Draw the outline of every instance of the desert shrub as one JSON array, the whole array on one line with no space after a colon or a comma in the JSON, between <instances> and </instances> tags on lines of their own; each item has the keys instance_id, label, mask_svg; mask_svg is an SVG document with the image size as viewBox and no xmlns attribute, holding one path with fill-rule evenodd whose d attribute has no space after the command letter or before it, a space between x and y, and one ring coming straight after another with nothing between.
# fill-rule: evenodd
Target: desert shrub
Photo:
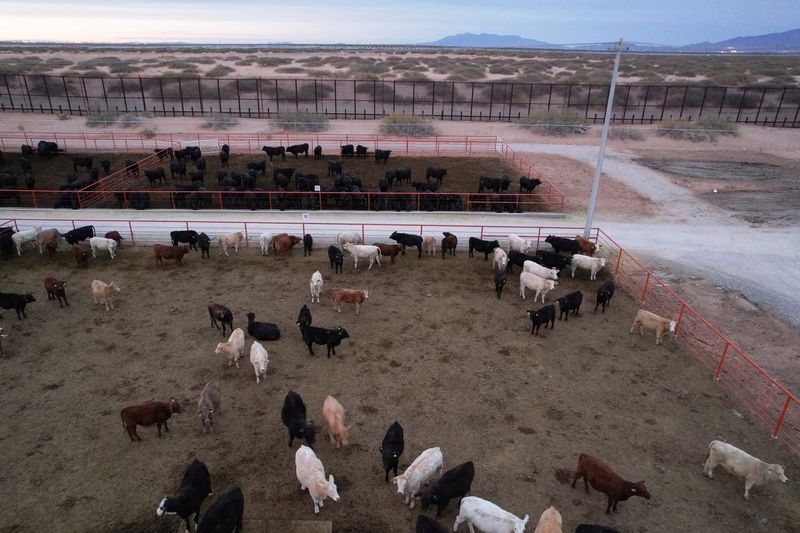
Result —
<instances>
[{"instance_id":1,"label":"desert shrub","mask_svg":"<svg viewBox=\"0 0 800 533\"><path fill-rule=\"evenodd\" d=\"M318 56L312 56L307 58L301 58L294 61L297 63L303 64L307 67L320 67L327 64L327 62L325 59Z\"/></svg>"},{"instance_id":2,"label":"desert shrub","mask_svg":"<svg viewBox=\"0 0 800 533\"><path fill-rule=\"evenodd\" d=\"M470 64L459 64L452 69L447 77L447 81L470 81L483 79L487 76L484 68L475 66Z\"/></svg>"},{"instance_id":3,"label":"desert shrub","mask_svg":"<svg viewBox=\"0 0 800 533\"><path fill-rule=\"evenodd\" d=\"M319 69L312 69L307 71L307 75L314 78L329 78L334 77L333 72L329 70Z\"/></svg>"},{"instance_id":4,"label":"desert shrub","mask_svg":"<svg viewBox=\"0 0 800 533\"><path fill-rule=\"evenodd\" d=\"M154 138L156 135L156 130L153 128L148 128L141 130L141 132L142 136L148 139Z\"/></svg>"},{"instance_id":5,"label":"desert shrub","mask_svg":"<svg viewBox=\"0 0 800 533\"><path fill-rule=\"evenodd\" d=\"M301 67L281 67L275 69L275 72L290 74L296 74L303 73L305 72L305 68Z\"/></svg>"},{"instance_id":6,"label":"desert shrub","mask_svg":"<svg viewBox=\"0 0 800 533\"><path fill-rule=\"evenodd\" d=\"M644 133L639 129L631 127L610 127L608 131L608 138L625 141L643 141L645 137Z\"/></svg>"},{"instance_id":7,"label":"desert shrub","mask_svg":"<svg viewBox=\"0 0 800 533\"><path fill-rule=\"evenodd\" d=\"M69 120L71 117L70 113L62 112L55 115L57 116L59 120Z\"/></svg>"},{"instance_id":8,"label":"desert shrub","mask_svg":"<svg viewBox=\"0 0 800 533\"><path fill-rule=\"evenodd\" d=\"M292 58L280 57L259 57L255 59L256 63L260 66L265 67L274 67L291 64L294 60Z\"/></svg>"},{"instance_id":9,"label":"desert shrub","mask_svg":"<svg viewBox=\"0 0 800 533\"><path fill-rule=\"evenodd\" d=\"M678 140L686 140L692 142L714 142L719 135L738 135L738 130L737 125L717 116L707 116L701 118L697 122L675 121L665 121L659 124L656 131L659 136L663 136Z\"/></svg>"},{"instance_id":10,"label":"desert shrub","mask_svg":"<svg viewBox=\"0 0 800 533\"><path fill-rule=\"evenodd\" d=\"M738 127L736 123L728 121L719 116L707 115L696 121L695 124L698 129L708 130L712 130L722 135L729 135L734 136L738 135Z\"/></svg>"},{"instance_id":11,"label":"desert shrub","mask_svg":"<svg viewBox=\"0 0 800 533\"><path fill-rule=\"evenodd\" d=\"M139 72L143 70L142 68L130 63L120 62L121 63L112 64L109 68L109 72L112 74L126 74Z\"/></svg>"},{"instance_id":12,"label":"desert shrub","mask_svg":"<svg viewBox=\"0 0 800 533\"><path fill-rule=\"evenodd\" d=\"M404 135L436 135L437 131L430 120L418 116L399 114L391 114L381 119L380 132L385 134Z\"/></svg>"},{"instance_id":13,"label":"desert shrub","mask_svg":"<svg viewBox=\"0 0 800 533\"><path fill-rule=\"evenodd\" d=\"M162 61L158 66L172 69L181 70L198 70L195 64L190 62L179 60L170 60L168 61Z\"/></svg>"},{"instance_id":14,"label":"desert shrub","mask_svg":"<svg viewBox=\"0 0 800 533\"><path fill-rule=\"evenodd\" d=\"M228 74L235 72L234 68L224 65L217 65L206 72L204 76L211 78L224 77Z\"/></svg>"},{"instance_id":15,"label":"desert shrub","mask_svg":"<svg viewBox=\"0 0 800 533\"><path fill-rule=\"evenodd\" d=\"M529 116L521 118L519 122L520 127L548 135L566 135L574 133L581 133L585 132L585 122L584 117L574 110L570 109L561 109L536 113Z\"/></svg>"},{"instance_id":16,"label":"desert shrub","mask_svg":"<svg viewBox=\"0 0 800 533\"><path fill-rule=\"evenodd\" d=\"M187 57L185 60L188 62L202 64L213 64L215 63L215 59L211 57L200 57L195 56L191 57Z\"/></svg>"},{"instance_id":17,"label":"desert shrub","mask_svg":"<svg viewBox=\"0 0 800 533\"><path fill-rule=\"evenodd\" d=\"M328 118L320 114L297 112L299 113L281 113L279 118L272 122L283 131L300 132L318 132L328 130Z\"/></svg>"},{"instance_id":18,"label":"desert shrub","mask_svg":"<svg viewBox=\"0 0 800 533\"><path fill-rule=\"evenodd\" d=\"M234 64L238 66L249 66L254 63L256 62L256 57L252 56L248 56L239 60L237 60Z\"/></svg>"},{"instance_id":19,"label":"desert shrub","mask_svg":"<svg viewBox=\"0 0 800 533\"><path fill-rule=\"evenodd\" d=\"M106 127L116 122L120 115L118 112L110 111L105 112L95 112L87 115L85 125L88 127Z\"/></svg>"},{"instance_id":20,"label":"desert shrub","mask_svg":"<svg viewBox=\"0 0 800 533\"><path fill-rule=\"evenodd\" d=\"M231 116L223 114L214 114L209 116L201 126L202 128L218 130L224 130L237 125L239 121L235 118Z\"/></svg>"},{"instance_id":21,"label":"desert shrub","mask_svg":"<svg viewBox=\"0 0 800 533\"><path fill-rule=\"evenodd\" d=\"M120 117L119 123L122 128L132 128L141 126L145 122L147 118L146 116L138 114L122 114Z\"/></svg>"}]
</instances>

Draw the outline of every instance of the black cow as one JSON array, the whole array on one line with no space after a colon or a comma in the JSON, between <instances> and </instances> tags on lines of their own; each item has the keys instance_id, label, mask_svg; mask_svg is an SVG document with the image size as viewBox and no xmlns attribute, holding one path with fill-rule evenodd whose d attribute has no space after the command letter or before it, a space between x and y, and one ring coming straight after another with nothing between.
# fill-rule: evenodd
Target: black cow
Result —
<instances>
[{"instance_id":1,"label":"black cow","mask_svg":"<svg viewBox=\"0 0 800 533\"><path fill-rule=\"evenodd\" d=\"M229 160L230 156L229 151L223 150L222 149L219 153L220 165L223 166L227 167L229 164ZM223 145L226 146L228 145Z\"/></svg>"},{"instance_id":2,"label":"black cow","mask_svg":"<svg viewBox=\"0 0 800 533\"><path fill-rule=\"evenodd\" d=\"M304 341L308 348L310 354L314 355L312 344L327 345L327 355L329 359L332 351L335 356L335 347L339 345L344 338L349 338L348 332L343 328L339 327L335 330L310 326L302 326L301 329Z\"/></svg>"},{"instance_id":3,"label":"black cow","mask_svg":"<svg viewBox=\"0 0 800 533\"><path fill-rule=\"evenodd\" d=\"M247 165L247 169L255 172L260 171L263 177L266 175L267 160L252 160Z\"/></svg>"},{"instance_id":4,"label":"black cow","mask_svg":"<svg viewBox=\"0 0 800 533\"><path fill-rule=\"evenodd\" d=\"M312 316L309 309L307 305L303 305L299 312L296 324L301 327L311 325L312 323Z\"/></svg>"},{"instance_id":5,"label":"black cow","mask_svg":"<svg viewBox=\"0 0 800 533\"><path fill-rule=\"evenodd\" d=\"M537 263L548 268L553 268L562 269L567 267L571 261L569 257L565 257L552 252L540 250L538 251L534 260Z\"/></svg>"},{"instance_id":6,"label":"black cow","mask_svg":"<svg viewBox=\"0 0 800 533\"><path fill-rule=\"evenodd\" d=\"M595 312L597 311L598 306L602 305L602 312L604 313L607 305L610 306L610 302L614 294L615 288L615 284L610 279L604 283L598 288L597 293Z\"/></svg>"},{"instance_id":7,"label":"black cow","mask_svg":"<svg viewBox=\"0 0 800 533\"><path fill-rule=\"evenodd\" d=\"M288 447L291 447L294 439L296 438L305 440L307 445L313 449L315 441L315 430L313 424L307 421L306 407L300 395L290 389L285 398L281 413L281 417L283 424L287 427L289 434L289 442Z\"/></svg>"},{"instance_id":8,"label":"black cow","mask_svg":"<svg viewBox=\"0 0 800 533\"><path fill-rule=\"evenodd\" d=\"M561 320L563 315L565 322L568 321L569 311L572 310L574 316L577 316L582 302L582 291L575 291L557 299L559 306L559 320Z\"/></svg>"},{"instance_id":9,"label":"black cow","mask_svg":"<svg viewBox=\"0 0 800 533\"><path fill-rule=\"evenodd\" d=\"M418 259L421 258L422 247L423 239L421 236L394 231L389 238L396 241L397 243L407 247L418 247Z\"/></svg>"},{"instance_id":10,"label":"black cow","mask_svg":"<svg viewBox=\"0 0 800 533\"><path fill-rule=\"evenodd\" d=\"M39 155L43 157L48 156L56 155L59 151L58 146L56 142L50 142L41 140L37 145L37 151Z\"/></svg>"},{"instance_id":11,"label":"black cow","mask_svg":"<svg viewBox=\"0 0 800 533\"><path fill-rule=\"evenodd\" d=\"M341 150L341 155L342 157L347 156L354 157L355 151L354 147L351 143L346 145L342 145L340 146Z\"/></svg>"},{"instance_id":12,"label":"black cow","mask_svg":"<svg viewBox=\"0 0 800 533\"><path fill-rule=\"evenodd\" d=\"M22 156L29 156L33 154L33 147L30 145L25 144L21 145L21 152Z\"/></svg>"},{"instance_id":13,"label":"black cow","mask_svg":"<svg viewBox=\"0 0 800 533\"><path fill-rule=\"evenodd\" d=\"M544 324L546 330L547 328L547 324L551 323L550 329L553 329L555 321L555 306L551 304L548 304L535 311L530 309L526 311L528 317L531 321L532 325L531 334L537 337L541 325Z\"/></svg>"},{"instance_id":14,"label":"black cow","mask_svg":"<svg viewBox=\"0 0 800 533\"><path fill-rule=\"evenodd\" d=\"M358 144L355 149L356 155L357 156L366 156L368 152L368 147Z\"/></svg>"},{"instance_id":15,"label":"black cow","mask_svg":"<svg viewBox=\"0 0 800 533\"><path fill-rule=\"evenodd\" d=\"M202 158L202 151L199 146L188 146L184 148L185 154L194 162L196 162Z\"/></svg>"},{"instance_id":16,"label":"black cow","mask_svg":"<svg viewBox=\"0 0 800 533\"><path fill-rule=\"evenodd\" d=\"M158 184L161 185L162 181L166 183L166 179L165 172L163 167L156 167L158 168L149 169L144 171L144 175L147 179L152 187L155 185L156 180L158 180Z\"/></svg>"},{"instance_id":17,"label":"black cow","mask_svg":"<svg viewBox=\"0 0 800 533\"><path fill-rule=\"evenodd\" d=\"M295 176L295 189L298 191L304 191L308 192L313 191L315 186L320 184L320 179L318 175L312 174L308 174L297 173Z\"/></svg>"},{"instance_id":18,"label":"black cow","mask_svg":"<svg viewBox=\"0 0 800 533\"><path fill-rule=\"evenodd\" d=\"M153 151L157 156L160 162L168 161L174 158L174 151L172 147L168 147L166 148L155 148Z\"/></svg>"},{"instance_id":19,"label":"black cow","mask_svg":"<svg viewBox=\"0 0 800 533\"><path fill-rule=\"evenodd\" d=\"M540 179L530 179L525 176L521 176L519 181L520 193L525 192L529 194L532 193L535 188L542 183Z\"/></svg>"},{"instance_id":20,"label":"black cow","mask_svg":"<svg viewBox=\"0 0 800 533\"><path fill-rule=\"evenodd\" d=\"M171 176L174 181L176 173L186 179L187 172L185 163L179 159L175 159L170 162L170 168Z\"/></svg>"},{"instance_id":21,"label":"black cow","mask_svg":"<svg viewBox=\"0 0 800 533\"><path fill-rule=\"evenodd\" d=\"M507 280L507 275L506 271L501 268L495 270L494 280L495 284L496 294L499 300L501 297L502 292Z\"/></svg>"},{"instance_id":22,"label":"black cow","mask_svg":"<svg viewBox=\"0 0 800 533\"><path fill-rule=\"evenodd\" d=\"M265 322L256 322L254 313L251 312L246 314L248 321L248 333L253 337L260 341L267 341L278 340L280 337L280 332L279 328L276 324Z\"/></svg>"},{"instance_id":23,"label":"black cow","mask_svg":"<svg viewBox=\"0 0 800 533\"><path fill-rule=\"evenodd\" d=\"M244 509L244 496L239 486L234 488L222 494L207 510L197 528L195 533L241 532L242 528L242 520Z\"/></svg>"},{"instance_id":24,"label":"black cow","mask_svg":"<svg viewBox=\"0 0 800 533\"><path fill-rule=\"evenodd\" d=\"M512 264L521 267L519 268L524 268L524 262L529 260L536 262L536 256L524 254L515 250L511 250L508 254L508 260L506 268L509 273L513 272Z\"/></svg>"},{"instance_id":25,"label":"black cow","mask_svg":"<svg viewBox=\"0 0 800 533\"><path fill-rule=\"evenodd\" d=\"M475 471L473 462L471 461L459 465L449 470L425 492L416 492L415 497L419 496L421 499L421 511L424 512L430 505L435 504L437 507L437 517L440 517L442 511L452 498L459 498L459 502L466 494L470 492L472 482L474 478Z\"/></svg>"},{"instance_id":26,"label":"black cow","mask_svg":"<svg viewBox=\"0 0 800 533\"><path fill-rule=\"evenodd\" d=\"M286 159L285 154L285 147L281 146L276 147L268 146L263 146L262 149L266 154L269 158L270 161L272 161L274 156L280 155L284 161Z\"/></svg>"},{"instance_id":27,"label":"black cow","mask_svg":"<svg viewBox=\"0 0 800 533\"><path fill-rule=\"evenodd\" d=\"M35 180L31 173L26 173L24 182L27 189L32 191L35 187Z\"/></svg>"},{"instance_id":28,"label":"black cow","mask_svg":"<svg viewBox=\"0 0 800 533\"><path fill-rule=\"evenodd\" d=\"M286 148L286 152L292 153L297 159L302 152L308 158L309 147L309 143L302 143L304 144L292 145Z\"/></svg>"},{"instance_id":29,"label":"black cow","mask_svg":"<svg viewBox=\"0 0 800 533\"><path fill-rule=\"evenodd\" d=\"M500 193L502 191L507 191L510 184L510 179L507 175L500 178L492 178L483 176L479 178L479 193L483 193L485 189L490 190L496 193Z\"/></svg>"},{"instance_id":30,"label":"black cow","mask_svg":"<svg viewBox=\"0 0 800 533\"><path fill-rule=\"evenodd\" d=\"M179 231L171 231L170 234L173 246L177 246L179 242L180 243L188 243L191 250L197 251L197 243L199 238L199 234L193 230L181 230Z\"/></svg>"},{"instance_id":31,"label":"black cow","mask_svg":"<svg viewBox=\"0 0 800 533\"><path fill-rule=\"evenodd\" d=\"M189 177L191 182L196 182L202 185L204 184L204 176L205 172L202 170L195 170L197 171L193 171L189 172Z\"/></svg>"},{"instance_id":32,"label":"black cow","mask_svg":"<svg viewBox=\"0 0 800 533\"><path fill-rule=\"evenodd\" d=\"M201 253L201 258L205 258L207 255L210 259L210 239L206 233L200 233L198 237L198 243Z\"/></svg>"},{"instance_id":33,"label":"black cow","mask_svg":"<svg viewBox=\"0 0 800 533\"><path fill-rule=\"evenodd\" d=\"M4 258L13 255L14 247L12 236L15 233L13 229L9 227L0 227L0 252Z\"/></svg>"},{"instance_id":34,"label":"black cow","mask_svg":"<svg viewBox=\"0 0 800 533\"><path fill-rule=\"evenodd\" d=\"M382 441L379 451L381 454L383 466L385 473L385 482L389 482L388 475L389 471L393 469L396 478L398 470L399 459L404 450L404 432L402 427L396 420L388 429Z\"/></svg>"},{"instance_id":35,"label":"black cow","mask_svg":"<svg viewBox=\"0 0 800 533\"><path fill-rule=\"evenodd\" d=\"M195 523L199 523L200 508L205 498L212 494L210 474L205 464L195 458L186 470L181 482L178 494L174 497L165 496L157 508L157 515L162 516L166 514L178 514L185 522L186 530L190 532L190 519L193 514Z\"/></svg>"},{"instance_id":36,"label":"black cow","mask_svg":"<svg viewBox=\"0 0 800 533\"><path fill-rule=\"evenodd\" d=\"M550 235L544 241L552 246L556 254L560 254L562 250L571 254L580 253L580 248L577 240L558 237Z\"/></svg>"},{"instance_id":37,"label":"black cow","mask_svg":"<svg viewBox=\"0 0 800 533\"><path fill-rule=\"evenodd\" d=\"M20 162L21 170L25 173L32 173L32 164L28 159L22 158L21 157Z\"/></svg>"},{"instance_id":38,"label":"black cow","mask_svg":"<svg viewBox=\"0 0 800 533\"><path fill-rule=\"evenodd\" d=\"M31 293L22 294L8 293L0 293L0 308L8 310L9 309L13 309L17 312L18 319L27 318L25 311L26 305L36 301ZM0 315L0 319L3 319L2 315Z\"/></svg>"},{"instance_id":39,"label":"black cow","mask_svg":"<svg viewBox=\"0 0 800 533\"><path fill-rule=\"evenodd\" d=\"M80 227L69 231L63 234L62 236L68 244L73 245L78 243L83 240L96 236L94 225L88 225L86 226Z\"/></svg>"},{"instance_id":40,"label":"black cow","mask_svg":"<svg viewBox=\"0 0 800 533\"><path fill-rule=\"evenodd\" d=\"M207 162L205 158L206 157L201 157L194 161L197 170L205 171L207 167Z\"/></svg>"},{"instance_id":41,"label":"black cow","mask_svg":"<svg viewBox=\"0 0 800 533\"><path fill-rule=\"evenodd\" d=\"M439 184L441 184L443 177L447 176L447 168L440 168L428 167L426 170L426 180L429 181L432 177L436 179Z\"/></svg>"},{"instance_id":42,"label":"black cow","mask_svg":"<svg viewBox=\"0 0 800 533\"><path fill-rule=\"evenodd\" d=\"M342 252L337 246L331 245L328 249L328 255L331 267L335 269L335 273L342 273L343 263L343 256Z\"/></svg>"},{"instance_id":43,"label":"black cow","mask_svg":"<svg viewBox=\"0 0 800 533\"><path fill-rule=\"evenodd\" d=\"M434 519L423 514L419 514L418 517L415 528L415 533L449 533L449 530L437 523Z\"/></svg>"},{"instance_id":44,"label":"black cow","mask_svg":"<svg viewBox=\"0 0 800 533\"><path fill-rule=\"evenodd\" d=\"M485 260L488 260L488 255L493 252L494 249L500 247L498 240L488 241L473 237L469 237L469 257L473 257L473 250L484 253L485 255Z\"/></svg>"},{"instance_id":45,"label":"black cow","mask_svg":"<svg viewBox=\"0 0 800 533\"><path fill-rule=\"evenodd\" d=\"M389 158L392 150L386 150L376 149L374 156L376 165L379 161L383 161L384 164L387 164Z\"/></svg>"},{"instance_id":46,"label":"black cow","mask_svg":"<svg viewBox=\"0 0 800 533\"><path fill-rule=\"evenodd\" d=\"M411 167L405 167L401 169L397 169L387 172L384 176L389 179L390 185L394 182L399 184L401 181L405 181L410 184L411 182Z\"/></svg>"},{"instance_id":47,"label":"black cow","mask_svg":"<svg viewBox=\"0 0 800 533\"><path fill-rule=\"evenodd\" d=\"M87 169L91 169L93 164L93 156L75 156L71 158L73 166L73 171L77 172L78 167L83 167Z\"/></svg>"},{"instance_id":48,"label":"black cow","mask_svg":"<svg viewBox=\"0 0 800 533\"><path fill-rule=\"evenodd\" d=\"M315 160L319 160L321 158L322 154L322 148L320 145L316 145L313 151Z\"/></svg>"},{"instance_id":49,"label":"black cow","mask_svg":"<svg viewBox=\"0 0 800 533\"><path fill-rule=\"evenodd\" d=\"M328 176L337 175L341 175L342 171L342 165L341 161L333 160L328 160L327 164L328 172Z\"/></svg>"},{"instance_id":50,"label":"black cow","mask_svg":"<svg viewBox=\"0 0 800 533\"><path fill-rule=\"evenodd\" d=\"M106 175L110 174L111 163L110 159L106 158L105 158L100 161L100 165Z\"/></svg>"},{"instance_id":51,"label":"black cow","mask_svg":"<svg viewBox=\"0 0 800 533\"><path fill-rule=\"evenodd\" d=\"M313 237L309 234L305 234L303 238L304 252L304 256L305 258L306 254L311 255L313 243Z\"/></svg>"},{"instance_id":52,"label":"black cow","mask_svg":"<svg viewBox=\"0 0 800 533\"><path fill-rule=\"evenodd\" d=\"M134 160L126 159L124 162L124 166L126 171L128 175L132 175L139 176L139 168L138 163Z\"/></svg>"}]
</instances>

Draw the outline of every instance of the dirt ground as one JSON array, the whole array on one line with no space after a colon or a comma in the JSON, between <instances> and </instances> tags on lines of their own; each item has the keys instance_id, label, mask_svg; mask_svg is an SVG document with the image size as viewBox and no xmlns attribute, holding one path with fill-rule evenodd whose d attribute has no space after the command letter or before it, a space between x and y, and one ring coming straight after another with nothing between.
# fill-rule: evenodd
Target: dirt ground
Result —
<instances>
[{"instance_id":1,"label":"dirt ground","mask_svg":"<svg viewBox=\"0 0 800 533\"><path fill-rule=\"evenodd\" d=\"M586 294L582 314L532 338L524 309L541 306L518 298L518 277L512 276L501 301L494 297L490 264L460 249L456 258L415 258L410 254L380 268L354 270L347 260L344 274L332 275L323 251L308 257L261 257L254 248L229 258L188 256L183 267L155 268L149 248L123 249L115 261L101 256L81 271L64 250L53 262L32 251L3 263L0 280L3 291L33 291L37 298L24 321L5 310L2 325L9 334L0 372L4 377L0 458L5 468L0 476L0 531L176 531L177 518L157 519L154 511L162 496L175 493L183 471L194 456L209 465L215 494L240 484L245 495L245 527L261 519L313 519L311 499L298 491L287 435L279 417L283 398L290 388L303 396L319 433L316 451L338 485L341 501L327 503L317 518L334 521L334 531L367 533L412 531L417 511L407 511L384 480L377 448L386 429L396 419L405 427L406 447L401 469L426 447L441 446L447 469L470 459L477 465L472 491L519 515L530 514L534 523L550 503L563 514L565 532L584 522L604 523L625 531L798 531L798 467L762 430L735 414L736 406L673 340L657 348L652 334L629 336L628 329L638 304L620 292L604 315L592 312L596 282L565 278L548 301L577 288ZM222 336L207 323L206 305L212 300L232 307L239 327L247 310L282 327L282 340L266 344L271 360L266 381L257 386L249 362L231 370L212 349ZM742 500L743 482L721 471L712 482L701 475L708 442L720 436L763 459L784 464L790 483L755 488L750 503ZM606 519L604 496L568 487L580 452L596 454L629 480L645 480L653 498L624 501L618 514ZM294 323L299 308L308 301L308 278L317 268L326 276L323 303L310 305L315 326L344 326L350 334L330 360L319 347L309 356ZM186 412L172 417L169 434L158 440L154 428L139 428L142 443L130 443L117 414L124 405L179 397ZM334 394L346 408L352 446L337 451L324 439L320 411L325 395ZM203 385L213 378L222 382L223 404L213 434L202 434L193 405ZM327 295L333 286L371 289L358 318L350 308L336 314ZM107 312L92 303L89 286L93 278L118 282L123 289L115 310ZM47 300L40 284L47 273L67 280L71 306L65 310ZM449 527L457 512L451 503L440 522Z\"/></svg>"}]
</instances>

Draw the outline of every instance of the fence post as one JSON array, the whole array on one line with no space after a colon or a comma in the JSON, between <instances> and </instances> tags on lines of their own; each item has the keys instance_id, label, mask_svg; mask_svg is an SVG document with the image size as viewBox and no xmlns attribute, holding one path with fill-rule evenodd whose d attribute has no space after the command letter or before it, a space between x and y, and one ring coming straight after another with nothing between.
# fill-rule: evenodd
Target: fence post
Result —
<instances>
[{"instance_id":1,"label":"fence post","mask_svg":"<svg viewBox=\"0 0 800 533\"><path fill-rule=\"evenodd\" d=\"M648 270L648 274L644 288L641 299L643 305L645 303L647 291L649 283L651 276L651 274Z\"/></svg>"},{"instance_id":2,"label":"fence post","mask_svg":"<svg viewBox=\"0 0 800 533\"><path fill-rule=\"evenodd\" d=\"M730 344L729 342L726 342L725 347L721 356L721 358L716 370L714 380L719 381L720 376L721 372Z\"/></svg>"},{"instance_id":3,"label":"fence post","mask_svg":"<svg viewBox=\"0 0 800 533\"><path fill-rule=\"evenodd\" d=\"M620 263L621 261L622 249L620 248L618 253L618 257L616 263L614 274L617 275L619 270Z\"/></svg>"},{"instance_id":4,"label":"fence post","mask_svg":"<svg viewBox=\"0 0 800 533\"><path fill-rule=\"evenodd\" d=\"M35 191L32 191L32 202L35 208L39 208L38 204Z\"/></svg>"},{"instance_id":5,"label":"fence post","mask_svg":"<svg viewBox=\"0 0 800 533\"><path fill-rule=\"evenodd\" d=\"M248 248L249 248L249 238L247 222L245 220L244 224L245 242L245 247Z\"/></svg>"},{"instance_id":6,"label":"fence post","mask_svg":"<svg viewBox=\"0 0 800 533\"><path fill-rule=\"evenodd\" d=\"M782 410L778 420L774 431L772 437L778 439L778 434L781 428L786 414L791 401L791 397L787 395L787 399Z\"/></svg>"},{"instance_id":7,"label":"fence post","mask_svg":"<svg viewBox=\"0 0 800 533\"><path fill-rule=\"evenodd\" d=\"M365 239L365 226L362 222L361 226L361 230L362 236L361 235L362 241L362 242L366 242Z\"/></svg>"},{"instance_id":8,"label":"fence post","mask_svg":"<svg viewBox=\"0 0 800 533\"><path fill-rule=\"evenodd\" d=\"M131 241L132 246L135 246L134 231L133 233L132 225L132 221L129 220L129 229Z\"/></svg>"},{"instance_id":9,"label":"fence post","mask_svg":"<svg viewBox=\"0 0 800 533\"><path fill-rule=\"evenodd\" d=\"M681 308L679 314L679 316L677 320L674 334L677 338L678 335L680 326L682 321L682 317L685 310L686 304L682 302Z\"/></svg>"},{"instance_id":10,"label":"fence post","mask_svg":"<svg viewBox=\"0 0 800 533\"><path fill-rule=\"evenodd\" d=\"M540 241L541 237L541 226L539 226L538 229L537 239L536 244L535 253L538 254Z\"/></svg>"}]
</instances>

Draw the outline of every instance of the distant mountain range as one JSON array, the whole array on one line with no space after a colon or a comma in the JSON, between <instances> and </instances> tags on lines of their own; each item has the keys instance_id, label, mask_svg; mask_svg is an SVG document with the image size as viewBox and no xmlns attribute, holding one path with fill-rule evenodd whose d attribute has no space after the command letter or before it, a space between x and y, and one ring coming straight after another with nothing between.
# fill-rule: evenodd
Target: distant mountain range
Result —
<instances>
[{"instance_id":1,"label":"distant mountain range","mask_svg":"<svg viewBox=\"0 0 800 533\"><path fill-rule=\"evenodd\" d=\"M734 38L714 43L704 42L681 46L656 45L647 43L625 43L626 49L636 51L675 52L778 52L786 53L800 52L800 28L783 32ZM513 35L507 35L462 33L448 36L433 42L419 43L419 45L431 46L478 48L519 48L572 50L576 49L591 50L608 50L614 44L566 45L554 44Z\"/></svg>"}]
</instances>

